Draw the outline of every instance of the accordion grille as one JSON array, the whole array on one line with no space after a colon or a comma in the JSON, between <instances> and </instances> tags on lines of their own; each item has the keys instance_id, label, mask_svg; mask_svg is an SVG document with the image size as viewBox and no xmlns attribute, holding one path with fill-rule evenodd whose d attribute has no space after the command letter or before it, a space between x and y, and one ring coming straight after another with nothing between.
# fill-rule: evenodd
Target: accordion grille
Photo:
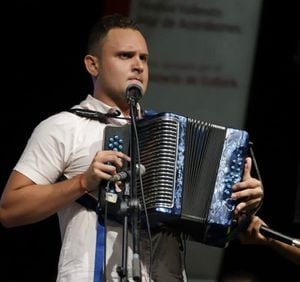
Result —
<instances>
[{"instance_id":1,"label":"accordion grille","mask_svg":"<svg viewBox=\"0 0 300 282\"><path fill-rule=\"evenodd\" d=\"M145 203L148 209L157 208L172 208L174 203L174 196L176 169L176 161L178 132L178 122L171 120L163 120L159 119L154 123L147 123L140 125L139 132L139 138L141 163L143 163L147 169L147 173L143 177L143 187ZM141 198L141 189L139 180L137 181L138 193L138 197Z\"/></svg>"}]
</instances>

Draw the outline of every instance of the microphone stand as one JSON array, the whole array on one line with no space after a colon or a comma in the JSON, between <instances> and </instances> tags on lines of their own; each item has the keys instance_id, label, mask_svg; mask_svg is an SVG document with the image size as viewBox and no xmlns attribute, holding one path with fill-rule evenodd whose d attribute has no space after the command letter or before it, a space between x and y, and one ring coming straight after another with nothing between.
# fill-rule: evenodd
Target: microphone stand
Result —
<instances>
[{"instance_id":1,"label":"microphone stand","mask_svg":"<svg viewBox=\"0 0 300 282\"><path fill-rule=\"evenodd\" d=\"M132 269L132 273L134 281L141 281L140 256L139 235L140 237L139 231L139 227L140 213L139 204L137 196L136 173L136 160L137 150L136 137L135 135L136 131L135 129L137 112L136 103L137 103L135 97L128 97L128 102L130 106L131 127L130 134L130 141L131 171L130 185L131 189L131 202L133 207L132 212L132 234L133 246Z\"/></svg>"},{"instance_id":2,"label":"microphone stand","mask_svg":"<svg viewBox=\"0 0 300 282\"><path fill-rule=\"evenodd\" d=\"M128 275L127 266L128 246L128 204L130 196L130 191L129 182L127 181L126 180L125 184L123 196L123 200L120 207L121 214L124 214L123 220L123 224L122 245L122 267L118 266L117 268L117 272L120 278L119 280L120 282L126 279L125 281L128 281L127 277Z\"/></svg>"},{"instance_id":3,"label":"microphone stand","mask_svg":"<svg viewBox=\"0 0 300 282\"><path fill-rule=\"evenodd\" d=\"M124 213L123 228L123 239L122 256L122 267L118 267L117 271L120 277L120 281L128 276L127 269L128 238L128 225L129 211L131 212L133 256L132 257L132 276L134 281L141 281L140 252L139 238L140 236L139 232L140 216L140 206L137 194L136 171L137 149L136 127L137 107L137 102L142 96L142 90L140 86L132 84L128 86L125 93L130 109L131 126L130 127L130 157L131 155L130 169L131 173L129 181L125 181L125 187L120 209L122 215Z\"/></svg>"},{"instance_id":4,"label":"microphone stand","mask_svg":"<svg viewBox=\"0 0 300 282\"><path fill-rule=\"evenodd\" d=\"M286 235L282 233L272 229L266 226L262 225L261 224L259 231L263 236L271 238L277 240L295 247L300 248L300 240L297 239Z\"/></svg>"}]
</instances>

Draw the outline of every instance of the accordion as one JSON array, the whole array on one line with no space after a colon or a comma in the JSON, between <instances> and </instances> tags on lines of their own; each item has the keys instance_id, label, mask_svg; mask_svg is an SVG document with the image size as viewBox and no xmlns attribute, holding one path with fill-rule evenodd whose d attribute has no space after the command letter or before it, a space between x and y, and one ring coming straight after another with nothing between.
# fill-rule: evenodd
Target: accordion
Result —
<instances>
[{"instance_id":1,"label":"accordion","mask_svg":"<svg viewBox=\"0 0 300 282\"><path fill-rule=\"evenodd\" d=\"M245 159L248 153L249 145L249 136L246 131L222 126L166 112L144 117L143 119L137 121L137 141L139 145L140 160L147 170L142 177L142 183L137 179L138 197L141 203L145 200L145 205L141 205L143 215L147 214L150 220L151 226L169 225L189 235L190 239L206 244L219 247L225 247L227 243L227 238L233 226L233 212L237 202L231 198L232 186L241 180ZM130 125L122 126L108 125L105 129L105 135L104 149L120 150L128 154L130 138Z\"/></svg>"}]
</instances>

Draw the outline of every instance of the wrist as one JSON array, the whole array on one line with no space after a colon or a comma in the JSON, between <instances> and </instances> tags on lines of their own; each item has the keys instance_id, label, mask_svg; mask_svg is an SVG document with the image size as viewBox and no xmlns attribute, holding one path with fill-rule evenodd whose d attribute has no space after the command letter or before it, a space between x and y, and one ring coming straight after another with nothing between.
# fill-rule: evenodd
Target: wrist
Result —
<instances>
[{"instance_id":1,"label":"wrist","mask_svg":"<svg viewBox=\"0 0 300 282\"><path fill-rule=\"evenodd\" d=\"M85 179L85 174L83 173L82 172L79 176L79 186L82 192L83 191L85 193L89 193L89 189L88 191Z\"/></svg>"}]
</instances>

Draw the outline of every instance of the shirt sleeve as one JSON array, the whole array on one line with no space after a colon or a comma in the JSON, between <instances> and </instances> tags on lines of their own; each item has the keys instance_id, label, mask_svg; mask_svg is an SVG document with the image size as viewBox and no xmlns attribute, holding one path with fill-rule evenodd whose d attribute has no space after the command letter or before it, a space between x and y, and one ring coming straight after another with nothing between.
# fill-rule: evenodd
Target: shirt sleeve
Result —
<instances>
[{"instance_id":1,"label":"shirt sleeve","mask_svg":"<svg viewBox=\"0 0 300 282\"><path fill-rule=\"evenodd\" d=\"M57 114L41 122L34 130L19 160L14 169L28 177L34 182L38 184L43 184L54 183L64 170L71 153L72 143L72 131L68 130L68 122L62 122L60 114Z\"/></svg>"}]
</instances>

